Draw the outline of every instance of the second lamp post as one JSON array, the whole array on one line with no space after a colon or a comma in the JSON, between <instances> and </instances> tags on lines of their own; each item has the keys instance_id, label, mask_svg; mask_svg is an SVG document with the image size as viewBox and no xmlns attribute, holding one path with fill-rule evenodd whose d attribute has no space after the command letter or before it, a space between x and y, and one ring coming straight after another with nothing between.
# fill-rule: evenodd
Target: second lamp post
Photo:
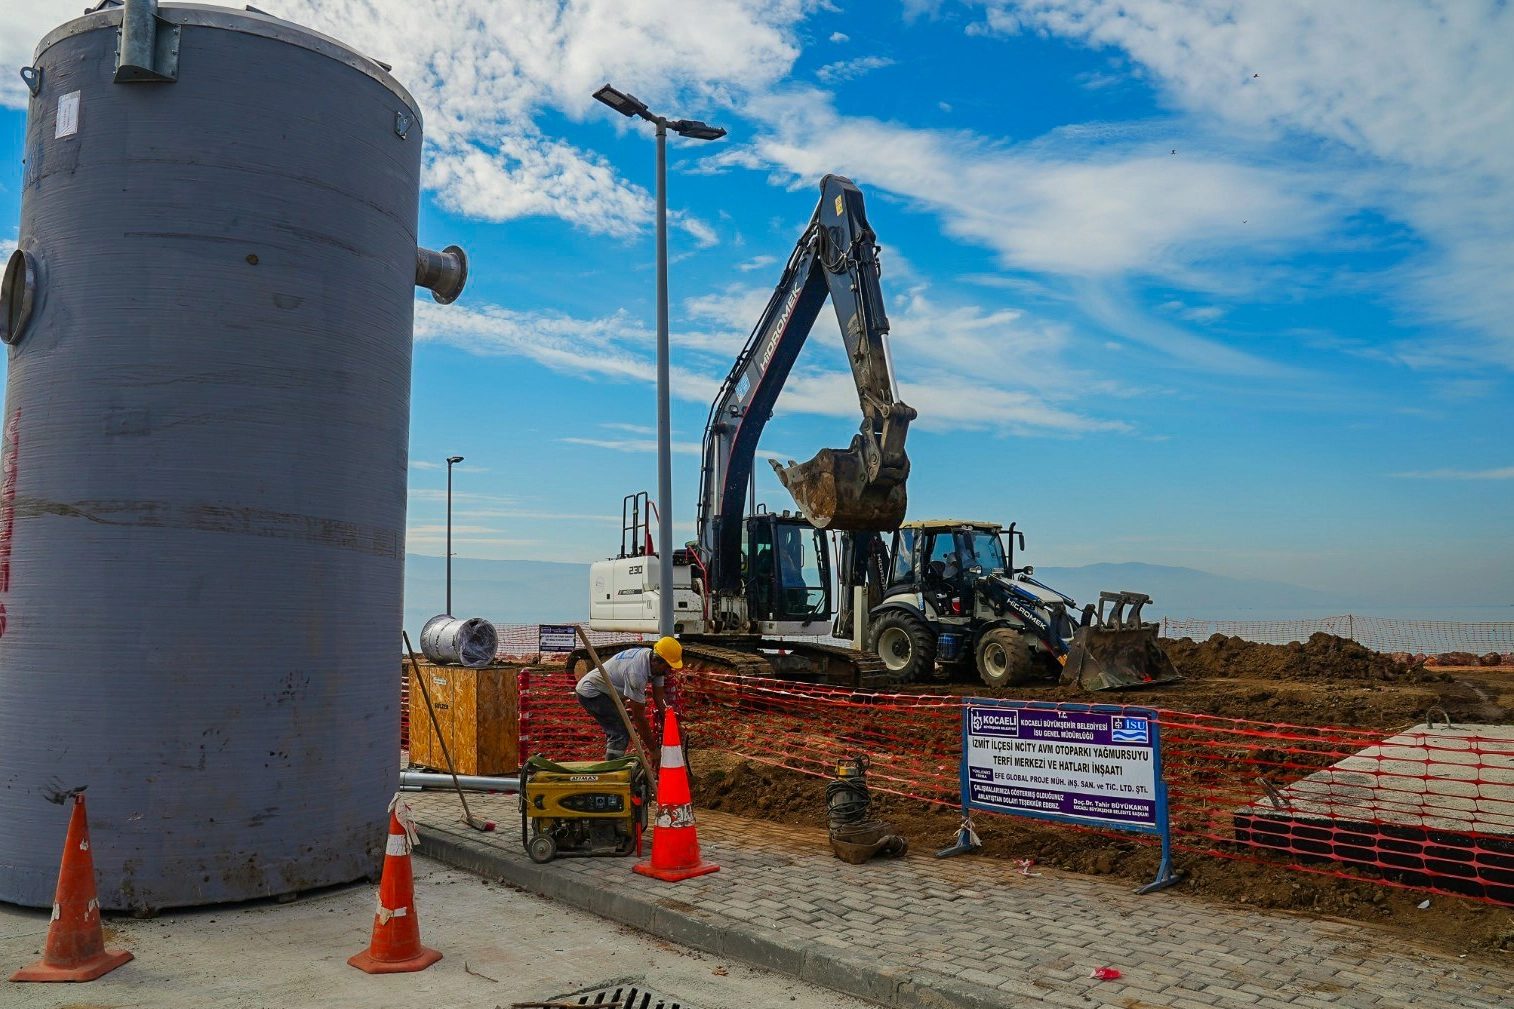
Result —
<instances>
[{"instance_id":1,"label":"second lamp post","mask_svg":"<svg viewBox=\"0 0 1514 1009\"><path fill-rule=\"evenodd\" d=\"M657 334L657 423L659 528L658 532L659 588L659 633L666 636L674 634L670 405L667 268L666 197L666 133L669 128L683 137L700 140L717 140L726 135L726 130L695 120L671 120L650 112L645 103L606 84L594 93L594 98L625 116L645 119L656 126Z\"/></svg>"},{"instance_id":2,"label":"second lamp post","mask_svg":"<svg viewBox=\"0 0 1514 1009\"><path fill-rule=\"evenodd\" d=\"M451 575L452 557L452 465L463 461L464 457L456 456L446 458L447 468L446 544L446 565L445 582L446 602L445 611L449 618L452 614L452 579Z\"/></svg>"}]
</instances>

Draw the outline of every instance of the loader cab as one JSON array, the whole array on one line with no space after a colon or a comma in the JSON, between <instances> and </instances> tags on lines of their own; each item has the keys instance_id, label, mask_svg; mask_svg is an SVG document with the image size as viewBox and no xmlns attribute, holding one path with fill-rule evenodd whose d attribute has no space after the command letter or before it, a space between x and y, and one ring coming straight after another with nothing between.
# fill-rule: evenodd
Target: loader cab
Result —
<instances>
[{"instance_id":1,"label":"loader cab","mask_svg":"<svg viewBox=\"0 0 1514 1009\"><path fill-rule=\"evenodd\" d=\"M917 590L941 614L959 613L970 594L971 584L982 575L1006 570L1006 556L999 526L980 523L941 521L926 521L906 524L895 531L891 553L890 590Z\"/></svg>"},{"instance_id":2,"label":"loader cab","mask_svg":"<svg viewBox=\"0 0 1514 1009\"><path fill-rule=\"evenodd\" d=\"M759 511L745 519L745 549L743 555L743 575L749 620L767 624L823 624L829 620L832 610L830 560L827 538L799 514ZM821 633L813 630L788 628L788 633Z\"/></svg>"}]
</instances>

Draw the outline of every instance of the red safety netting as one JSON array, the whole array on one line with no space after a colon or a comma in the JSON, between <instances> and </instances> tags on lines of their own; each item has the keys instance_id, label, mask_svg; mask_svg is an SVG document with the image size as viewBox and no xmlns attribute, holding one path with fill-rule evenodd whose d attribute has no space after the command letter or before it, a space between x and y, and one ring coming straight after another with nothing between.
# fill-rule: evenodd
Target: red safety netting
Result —
<instances>
[{"instance_id":1,"label":"red safety netting","mask_svg":"<svg viewBox=\"0 0 1514 1009\"><path fill-rule=\"evenodd\" d=\"M495 663L563 664L568 656L566 652L542 652L540 648L541 624L495 624L498 640ZM400 745L402 750L409 750L409 657L401 655ZM584 629L592 644L597 647L631 641L641 641L653 636Z\"/></svg>"},{"instance_id":2,"label":"red safety netting","mask_svg":"<svg viewBox=\"0 0 1514 1009\"><path fill-rule=\"evenodd\" d=\"M540 754L555 760L600 760L605 754L605 733L577 701L574 692L576 678L561 666L537 666L522 669L518 676L519 747L522 760ZM684 717L686 678L679 673L664 678L665 696L670 706ZM654 718L653 730L660 738L662 727ZM681 734L689 739L690 729L684 728Z\"/></svg>"},{"instance_id":3,"label":"red safety netting","mask_svg":"<svg viewBox=\"0 0 1514 1009\"><path fill-rule=\"evenodd\" d=\"M1441 665L1474 666L1514 665L1514 621L1464 622L1391 618L1345 614L1315 618L1279 620L1217 620L1165 617L1161 621L1161 637L1173 639L1186 638L1201 642L1216 634L1262 643L1279 644L1308 641L1315 632L1353 640L1374 651Z\"/></svg>"},{"instance_id":4,"label":"red safety netting","mask_svg":"<svg viewBox=\"0 0 1514 1009\"><path fill-rule=\"evenodd\" d=\"M1397 734L1244 721L1161 710L1158 714L1174 844L1180 850L1261 862L1309 872L1380 879L1390 884L1514 904L1514 729L1418 726ZM839 754L865 751L873 762L868 781L874 789L948 806L959 804L961 698L941 695L885 694L698 672L684 678L683 707L694 742L809 774L827 777ZM1155 843L1153 836L1121 835Z\"/></svg>"},{"instance_id":5,"label":"red safety netting","mask_svg":"<svg viewBox=\"0 0 1514 1009\"><path fill-rule=\"evenodd\" d=\"M1514 728L1422 725L1391 733L1239 720L1157 709L1175 849L1514 905ZM810 775L829 777L839 754L863 752L872 759L869 782L873 789L953 808L960 803L961 696L890 694L689 670L676 677L670 691L691 747L722 750ZM604 734L573 698L573 678L561 665L523 669L519 678L520 752L562 759L598 759L603 754ZM1157 843L1151 835L1121 834L1131 841Z\"/></svg>"}]
</instances>

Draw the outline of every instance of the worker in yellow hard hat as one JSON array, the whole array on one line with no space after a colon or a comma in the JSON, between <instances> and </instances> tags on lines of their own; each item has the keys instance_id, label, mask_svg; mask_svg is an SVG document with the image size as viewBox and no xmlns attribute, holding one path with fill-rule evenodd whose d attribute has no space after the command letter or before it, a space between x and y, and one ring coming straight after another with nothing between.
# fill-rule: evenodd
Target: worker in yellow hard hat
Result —
<instances>
[{"instance_id":1,"label":"worker in yellow hard hat","mask_svg":"<svg viewBox=\"0 0 1514 1009\"><path fill-rule=\"evenodd\" d=\"M646 688L650 682L654 702L658 710L666 710L664 679L667 672L683 668L681 645L675 638L664 636L649 648L644 646L624 649L602 663L611 683L607 685L597 669L582 678L574 690L578 701L606 733L606 761L624 756L630 745L630 736L608 691L613 688L620 696L645 749L655 762L659 754L647 709Z\"/></svg>"}]
</instances>

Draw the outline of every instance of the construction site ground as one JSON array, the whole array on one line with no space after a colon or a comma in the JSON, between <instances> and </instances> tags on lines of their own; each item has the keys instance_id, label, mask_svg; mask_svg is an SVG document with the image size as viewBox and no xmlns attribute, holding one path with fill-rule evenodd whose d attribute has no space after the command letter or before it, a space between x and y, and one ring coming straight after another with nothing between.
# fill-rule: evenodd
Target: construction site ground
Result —
<instances>
[{"instance_id":1,"label":"construction site ground","mask_svg":"<svg viewBox=\"0 0 1514 1009\"><path fill-rule=\"evenodd\" d=\"M1031 700L1096 701L1143 705L1196 714L1304 726L1327 726L1395 731L1425 720L1428 710L1439 707L1455 722L1508 723L1514 710L1514 666L1448 667L1405 664L1346 639L1316 633L1308 642L1279 645L1262 644L1218 635L1206 641L1164 640L1161 645L1184 680L1151 688L1093 694L1041 681L995 690L978 683L924 684L906 688L911 692L941 692Z\"/></svg>"},{"instance_id":2,"label":"construction site ground","mask_svg":"<svg viewBox=\"0 0 1514 1009\"><path fill-rule=\"evenodd\" d=\"M1335 726L1393 733L1423 721L1435 707L1456 723L1507 724L1514 709L1514 666L1446 668L1408 665L1344 639L1318 634L1306 644L1270 645L1217 636L1205 642L1163 641L1184 681L1149 689L1093 695L1052 684L1035 684L992 690L979 684L924 684L908 690L1051 701L1115 701L1186 712L1301 726ZM1467 952L1514 956L1514 912L1488 903L1438 895L1422 910L1423 893L1392 887L1353 869L1337 875L1301 872L1281 865L1180 852L1178 862L1188 874L1180 886L1182 893L1234 908L1254 908L1357 921L1407 940L1457 955ZM1096 832L1019 817L979 815L977 822L986 857L1004 861L999 872L1021 859L1035 859L1037 867L1115 878L1131 886L1154 879L1160 855L1148 837ZM695 745L692 766L696 801L703 808L796 827L822 828L826 825L825 779ZM946 848L961 818L957 809L876 793L879 813L918 850Z\"/></svg>"},{"instance_id":3,"label":"construction site ground","mask_svg":"<svg viewBox=\"0 0 1514 1009\"><path fill-rule=\"evenodd\" d=\"M392 1009L397 1006L482 1009L556 997L609 984L634 985L678 1000L689 1009L788 1009L797 1005L863 1009L865 1004L786 976L683 948L585 912L419 858L413 861L423 942L444 952L443 960L419 973L369 976L346 964L348 957L366 947L373 919L375 887L364 883L307 894L291 903L256 902L166 913L155 919L107 918L107 947L132 950L134 960L90 984L0 984L0 1004L15 1009L203 1009L208 1006L229 1009ZM9 971L38 960L48 927L49 913L0 904L0 963Z\"/></svg>"},{"instance_id":4,"label":"construction site ground","mask_svg":"<svg viewBox=\"0 0 1514 1009\"><path fill-rule=\"evenodd\" d=\"M523 853L514 796L475 796L474 812L498 822L499 830L485 834L464 825L455 795L427 793L413 798L420 815L422 852L491 880L505 881L669 941L774 970L885 1005L985 1009L1021 1005L1126 1009L1321 1009L1325 1007L1468 1007L1508 1005L1514 998L1514 964L1495 952L1457 953L1407 940L1406 933L1355 922L1228 907L1171 890L1138 897L1129 883L1036 867L1040 875L1021 876L1010 862L973 856L940 860L918 842L906 857L853 866L832 857L823 830L700 811L698 829L704 857L721 865L721 871L672 885L631 872L631 858L564 858L538 866ZM1090 977L1100 967L1118 969L1117 980Z\"/></svg>"}]
</instances>

